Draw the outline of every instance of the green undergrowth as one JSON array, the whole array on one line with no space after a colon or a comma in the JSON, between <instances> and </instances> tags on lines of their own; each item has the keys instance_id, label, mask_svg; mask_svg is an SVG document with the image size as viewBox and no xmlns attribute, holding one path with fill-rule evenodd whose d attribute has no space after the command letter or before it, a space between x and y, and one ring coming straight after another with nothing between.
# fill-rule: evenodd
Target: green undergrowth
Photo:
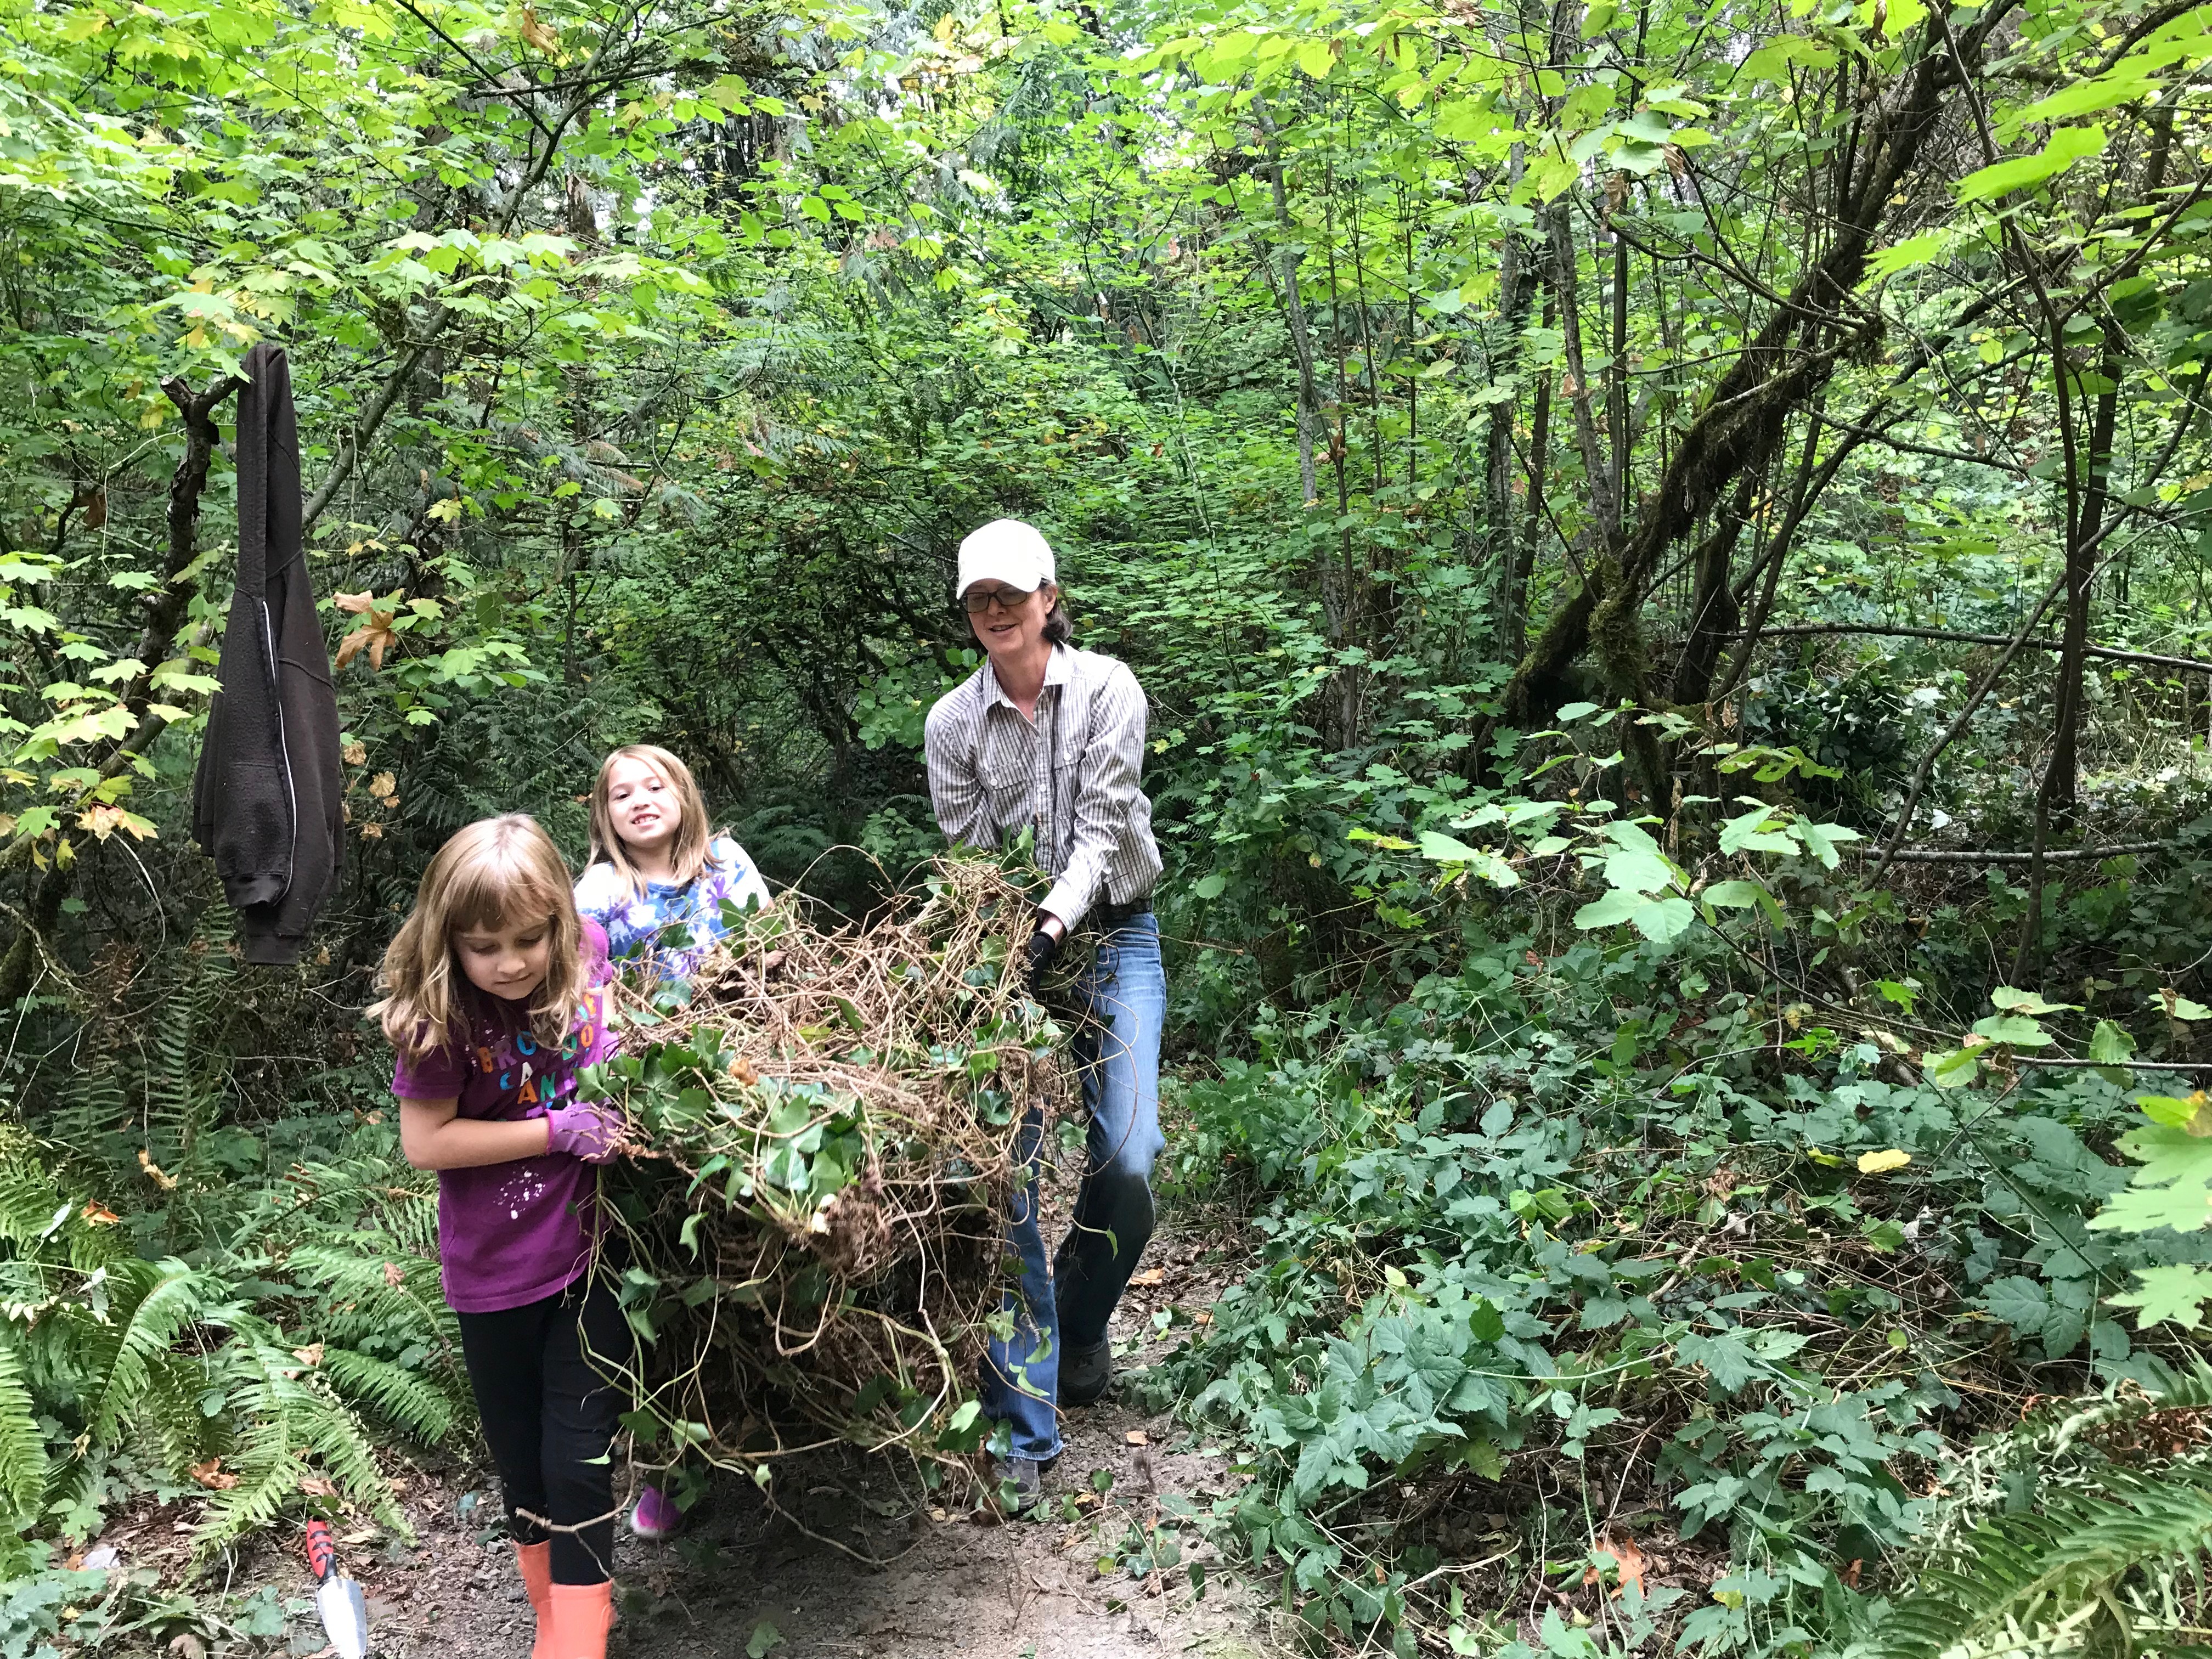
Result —
<instances>
[{"instance_id":1,"label":"green undergrowth","mask_svg":"<svg viewBox=\"0 0 2212 1659\"><path fill-rule=\"evenodd\" d=\"M1804 1653L1878 1630L1947 1528L1969 1449L2050 1401L2110 1390L2151 1408L2172 1384L2193 1316L2106 1305L2138 1273L2212 1257L2204 1235L2091 1229L2088 1218L2130 1178L2115 1143L2144 1122L2131 1091L2100 1071L2010 1074L1995 1089L1941 1089L1909 1073L1882 1043L1778 1016L1715 935L1670 944L1581 944L1545 958L1518 938L1477 944L1458 973L1425 976L1380 1016L1341 1002L1295 1016L1268 1008L1253 1028L1257 1054L1188 1085L1175 1176L1185 1193L1245 1204L1257 1261L1142 1386L1238 1455L1239 1489L1183 1518L1280 1573L1282 1595L1318 1636L1418 1651L1587 1654L1665 1644L1715 1653ZM2012 1474L2012 1510L2035 1513L2034 1468ZM2201 1499L2174 1498L2176 1527Z\"/></svg>"},{"instance_id":2,"label":"green undergrowth","mask_svg":"<svg viewBox=\"0 0 2212 1659\"><path fill-rule=\"evenodd\" d=\"M181 1146L169 1167L149 1156L134 1182L90 1140L70 1147L4 1130L0 1136L0 1504L11 1534L69 1553L96 1536L114 1516L145 1504L177 1504L191 1534L184 1567L204 1568L259 1528L313 1512L357 1515L404 1537L410 1528L386 1481L385 1447L443 1443L472 1417L453 1317L439 1289L434 1187L401 1162L392 1127L346 1115L308 1114ZM82 1610L108 1601L97 1585L64 1599ZM158 1197L118 1215L133 1186ZM38 1577L40 1565L18 1550L14 1570ZM123 1594L130 1577L117 1567L106 1589ZM163 1617L191 1622L190 1598Z\"/></svg>"}]
</instances>

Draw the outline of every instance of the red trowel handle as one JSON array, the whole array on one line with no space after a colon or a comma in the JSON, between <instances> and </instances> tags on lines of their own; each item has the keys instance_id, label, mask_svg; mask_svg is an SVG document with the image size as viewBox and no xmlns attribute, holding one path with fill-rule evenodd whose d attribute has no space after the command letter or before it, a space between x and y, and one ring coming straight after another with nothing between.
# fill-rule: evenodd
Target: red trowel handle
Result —
<instances>
[{"instance_id":1,"label":"red trowel handle","mask_svg":"<svg viewBox=\"0 0 2212 1659\"><path fill-rule=\"evenodd\" d=\"M330 1578L335 1570L335 1546L328 1524L319 1519L307 1522L305 1541L307 1556L315 1579L319 1583Z\"/></svg>"}]
</instances>

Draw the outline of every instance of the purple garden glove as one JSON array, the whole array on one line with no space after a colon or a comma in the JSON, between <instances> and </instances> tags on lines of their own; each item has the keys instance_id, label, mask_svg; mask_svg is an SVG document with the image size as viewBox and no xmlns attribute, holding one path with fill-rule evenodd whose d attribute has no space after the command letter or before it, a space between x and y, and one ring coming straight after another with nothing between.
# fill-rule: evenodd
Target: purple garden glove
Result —
<instances>
[{"instance_id":1,"label":"purple garden glove","mask_svg":"<svg viewBox=\"0 0 2212 1659\"><path fill-rule=\"evenodd\" d=\"M566 1154L595 1165L611 1161L617 1156L618 1139L624 1125L621 1115L604 1102L574 1102L548 1112L549 1152Z\"/></svg>"}]
</instances>

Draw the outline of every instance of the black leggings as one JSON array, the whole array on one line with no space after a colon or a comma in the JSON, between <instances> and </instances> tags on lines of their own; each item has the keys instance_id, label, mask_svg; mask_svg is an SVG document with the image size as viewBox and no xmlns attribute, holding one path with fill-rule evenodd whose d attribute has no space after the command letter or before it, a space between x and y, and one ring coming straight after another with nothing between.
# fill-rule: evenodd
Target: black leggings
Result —
<instances>
[{"instance_id":1,"label":"black leggings","mask_svg":"<svg viewBox=\"0 0 2212 1659\"><path fill-rule=\"evenodd\" d=\"M500 1476L511 1530L521 1544L551 1541L551 1579L556 1583L590 1586L611 1578L614 1498L611 1446L623 1396L594 1366L626 1363L634 1345L610 1287L598 1279L586 1279L555 1295L509 1310L458 1314L464 1356L484 1432Z\"/></svg>"}]
</instances>

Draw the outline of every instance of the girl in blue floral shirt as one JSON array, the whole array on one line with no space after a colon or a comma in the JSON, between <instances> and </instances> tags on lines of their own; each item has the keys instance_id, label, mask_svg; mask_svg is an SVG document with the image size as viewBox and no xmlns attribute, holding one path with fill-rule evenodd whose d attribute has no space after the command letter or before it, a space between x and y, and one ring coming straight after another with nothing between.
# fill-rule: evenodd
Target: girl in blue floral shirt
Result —
<instances>
[{"instance_id":1,"label":"girl in blue floral shirt","mask_svg":"<svg viewBox=\"0 0 2212 1659\"><path fill-rule=\"evenodd\" d=\"M712 831L704 799L690 769L678 757L658 746L640 744L617 749L602 763L592 796L590 862L574 891L578 912L605 930L613 961L665 981L689 979L710 948L728 931L724 908L768 907L771 897L758 869L733 838ZM681 1530L684 1517L675 1499L659 1484L647 1484L630 1519L632 1530L649 1540L668 1539Z\"/></svg>"},{"instance_id":2,"label":"girl in blue floral shirt","mask_svg":"<svg viewBox=\"0 0 2212 1659\"><path fill-rule=\"evenodd\" d=\"M574 890L578 909L605 928L613 959L626 967L642 965L664 980L688 979L712 945L725 934L724 905L768 907L771 897L758 869L733 838L711 830L702 795L689 768L678 757L658 746L637 744L616 750L602 763L592 797L590 863Z\"/></svg>"}]
</instances>

